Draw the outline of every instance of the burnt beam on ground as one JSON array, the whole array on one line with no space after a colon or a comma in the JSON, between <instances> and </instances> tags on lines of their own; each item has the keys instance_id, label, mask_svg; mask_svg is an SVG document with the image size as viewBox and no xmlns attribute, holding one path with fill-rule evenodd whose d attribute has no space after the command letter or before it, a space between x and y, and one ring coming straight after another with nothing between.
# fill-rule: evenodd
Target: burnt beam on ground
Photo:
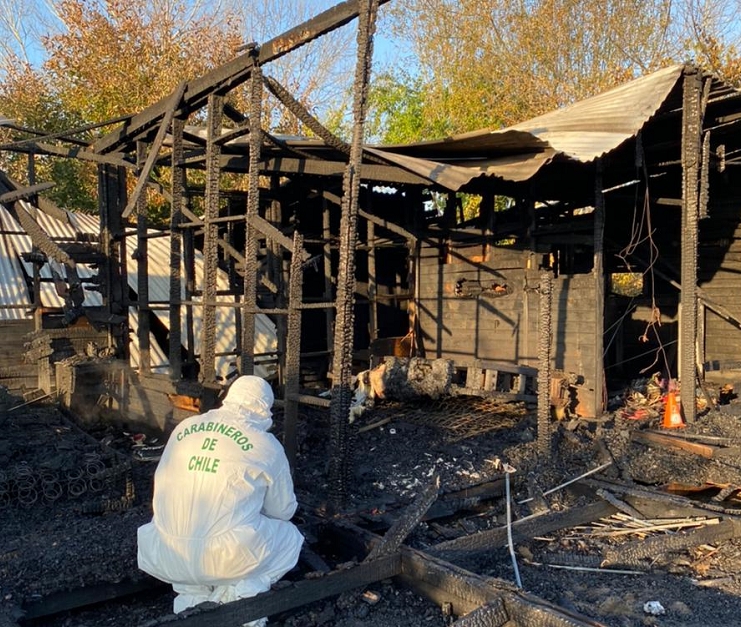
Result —
<instances>
[{"instance_id":1,"label":"burnt beam on ground","mask_svg":"<svg viewBox=\"0 0 741 627\"><path fill-rule=\"evenodd\" d=\"M159 622L149 623L150 627L165 624L180 627L236 627L250 621L288 611L323 599L341 594L395 576L401 572L402 557L398 552L391 555L346 569L336 570L319 578L300 581L279 589L266 592L253 597L225 604L212 609L195 609L173 617L166 617Z\"/></svg>"},{"instance_id":2,"label":"burnt beam on ground","mask_svg":"<svg viewBox=\"0 0 741 627\"><path fill-rule=\"evenodd\" d=\"M143 580L101 584L53 594L46 596L23 607L25 621L37 620L63 612L79 609L84 607L133 595L166 588L167 585L153 578L147 577Z\"/></svg>"},{"instance_id":3,"label":"burnt beam on ground","mask_svg":"<svg viewBox=\"0 0 741 627\"><path fill-rule=\"evenodd\" d=\"M440 480L437 474L424 489L420 491L413 503L408 507L391 527L380 542L374 547L366 558L366 562L397 551L411 531L419 524L431 506L436 501L439 492Z\"/></svg>"},{"instance_id":4,"label":"burnt beam on ground","mask_svg":"<svg viewBox=\"0 0 741 627\"><path fill-rule=\"evenodd\" d=\"M621 567L639 568L644 564L643 560L655 557L665 553L681 551L706 544L716 543L736 538L741 534L741 524L737 521L727 519L686 532L647 538L616 546L605 551L601 565L607 567L623 566Z\"/></svg>"},{"instance_id":5,"label":"burnt beam on ground","mask_svg":"<svg viewBox=\"0 0 741 627\"><path fill-rule=\"evenodd\" d=\"M401 562L401 571L394 579L440 606L449 606L454 615L461 616L477 611L493 620L497 617L503 617L505 612L509 618L511 627L601 627L601 624L552 604L540 598L517 589L514 585L502 580L473 573L428 553L404 546L400 548ZM356 550L371 548L383 540L372 533L346 523L329 523L325 531L336 547L352 547ZM497 622L472 622L464 624L487 626ZM487 605L490 611L482 610Z\"/></svg>"},{"instance_id":6,"label":"burnt beam on ground","mask_svg":"<svg viewBox=\"0 0 741 627\"><path fill-rule=\"evenodd\" d=\"M603 501L599 501L585 506L574 507L563 511L524 518L512 524L513 541L529 539L536 536L594 521L600 518L611 515L618 511L613 505ZM489 550L505 546L507 539L507 526L497 528L441 543L432 548L429 552L444 559L453 560L470 556L475 552Z\"/></svg>"}]
</instances>

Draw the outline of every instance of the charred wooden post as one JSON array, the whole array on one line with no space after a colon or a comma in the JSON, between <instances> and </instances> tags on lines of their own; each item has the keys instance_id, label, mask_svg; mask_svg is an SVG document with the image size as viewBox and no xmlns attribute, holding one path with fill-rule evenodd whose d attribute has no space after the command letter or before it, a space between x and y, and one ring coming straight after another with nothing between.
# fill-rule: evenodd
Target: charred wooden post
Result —
<instances>
[{"instance_id":1,"label":"charred wooden post","mask_svg":"<svg viewBox=\"0 0 741 627\"><path fill-rule=\"evenodd\" d=\"M139 368L141 376L149 374L151 365L150 348L149 292L148 247L147 230L148 226L146 200L146 196L140 193L138 197L130 199L128 207L134 206L137 214L137 245L136 249L137 273L137 308L138 326L137 333L139 348ZM144 174L143 170L147 159L146 143L142 141L137 141L137 173L141 181Z\"/></svg>"},{"instance_id":2,"label":"charred wooden post","mask_svg":"<svg viewBox=\"0 0 741 627\"><path fill-rule=\"evenodd\" d=\"M240 374L254 374L255 319L257 303L257 268L258 242L254 219L258 216L260 199L259 182L259 166L262 140L261 123L262 79L261 68L253 56L253 66L250 83L250 116L248 194L245 221L245 230L246 236L243 287L243 304L240 370ZM258 52L254 48L252 53Z\"/></svg>"},{"instance_id":3,"label":"charred wooden post","mask_svg":"<svg viewBox=\"0 0 741 627\"><path fill-rule=\"evenodd\" d=\"M378 0L364 0L358 4L362 7L359 19L357 40L358 46L354 85L353 119L354 123L350 157L343 179L343 190L340 241L340 254L337 284L337 311L332 372L333 376L331 405L329 489L332 507L340 509L345 501L350 470L350 450L348 418L352 394L352 363L354 326L355 250L357 242L357 225L360 185L360 167L362 160L362 146L373 45L373 34L378 6Z\"/></svg>"},{"instance_id":4,"label":"charred wooden post","mask_svg":"<svg viewBox=\"0 0 741 627\"><path fill-rule=\"evenodd\" d=\"M187 361L184 365L184 374L187 367L189 376L185 378L194 378L193 373L198 368L195 347L195 333L193 299L196 290L195 267L195 249L194 234L192 228L186 228L183 233L183 261L185 308L185 313L186 345L188 349Z\"/></svg>"},{"instance_id":5,"label":"charred wooden post","mask_svg":"<svg viewBox=\"0 0 741 627\"><path fill-rule=\"evenodd\" d=\"M375 226L372 220L367 220L367 233L368 257L367 261L368 267L367 286L367 293L369 312L369 339L371 342L377 338L378 334L378 328L377 283L375 233Z\"/></svg>"},{"instance_id":6,"label":"charred wooden post","mask_svg":"<svg viewBox=\"0 0 741 627\"><path fill-rule=\"evenodd\" d=\"M274 306L279 309L286 309L286 288L289 280L288 268L284 265L283 248L279 242L268 238L268 249L269 253L268 268L270 281L276 286ZM279 393L285 397L286 358L287 324L287 316L276 316L277 347L278 355L278 377ZM272 199L268 211L268 219L275 228L281 228L283 208L280 200ZM274 193L279 187L278 176L272 176L271 181L271 187Z\"/></svg>"},{"instance_id":7,"label":"charred wooden post","mask_svg":"<svg viewBox=\"0 0 741 627\"><path fill-rule=\"evenodd\" d=\"M551 440L550 393L551 379L552 312L552 278L551 271L548 267L541 272L539 287L539 331L538 354L538 374L537 378L538 386L537 415L537 441L539 453L546 456L550 450Z\"/></svg>"},{"instance_id":8,"label":"charred wooden post","mask_svg":"<svg viewBox=\"0 0 741 627\"><path fill-rule=\"evenodd\" d=\"M290 270L289 283L289 297L287 321L285 384L284 429L283 439L285 451L292 470L295 466L297 448L296 431L298 416L298 399L300 383L301 306L302 302L303 268L302 256L303 248L303 236L296 230L293 241L293 251Z\"/></svg>"},{"instance_id":9,"label":"charred wooden post","mask_svg":"<svg viewBox=\"0 0 741 627\"><path fill-rule=\"evenodd\" d=\"M702 121L701 100L702 81L701 74L697 68L689 67L684 70L681 155L682 169L681 273L680 358L679 376L681 385L680 396L685 420L692 422L696 420L696 411L695 388L697 355L696 346L698 305L697 298L698 211Z\"/></svg>"},{"instance_id":10,"label":"charred wooden post","mask_svg":"<svg viewBox=\"0 0 741 627\"><path fill-rule=\"evenodd\" d=\"M594 198L594 236L593 269L595 301L594 344L594 386L593 409L595 416L600 416L604 410L605 406L604 360L603 356L604 348L605 285L604 268L604 258L605 200L603 190L603 166L600 160L596 164Z\"/></svg>"},{"instance_id":11,"label":"charred wooden post","mask_svg":"<svg viewBox=\"0 0 741 627\"><path fill-rule=\"evenodd\" d=\"M121 217L121 211L126 202L126 173L124 168L110 165L100 165L98 171L98 195L100 223L99 245L103 255L103 262L99 271L103 284L103 299L108 314L125 314L128 309L128 290L124 289L126 270L126 249ZM127 328L111 327L108 334L108 346L115 346L120 357L128 360L129 353ZM123 319L128 320L126 315Z\"/></svg>"},{"instance_id":12,"label":"charred wooden post","mask_svg":"<svg viewBox=\"0 0 741 627\"><path fill-rule=\"evenodd\" d=\"M169 321L170 325L169 344L170 377L174 381L180 380L182 373L182 355L181 308L180 302L182 298L181 277L181 269L183 242L183 236L180 226L183 220L183 207L186 201L185 192L187 185L187 171L183 164L183 131L186 121L182 118L175 118L172 123L172 132L171 177L172 195L170 211L170 300Z\"/></svg>"},{"instance_id":13,"label":"charred wooden post","mask_svg":"<svg viewBox=\"0 0 741 627\"><path fill-rule=\"evenodd\" d=\"M322 254L323 258L324 284L324 298L325 302L332 302L333 298L332 277L332 255L331 232L331 216L329 203L325 196L322 200L322 224L324 245ZM331 359L333 347L334 327L334 310L329 307L325 310L325 326L326 332L327 352Z\"/></svg>"},{"instance_id":14,"label":"charred wooden post","mask_svg":"<svg viewBox=\"0 0 741 627\"><path fill-rule=\"evenodd\" d=\"M208 101L207 138L206 155L206 187L205 192L203 270L202 298L201 365L200 379L206 386L216 384L215 361L215 306L217 287L218 249L218 222L220 195L220 164L221 146L217 140L220 136L223 114L224 99L222 95L210 94Z\"/></svg>"}]
</instances>

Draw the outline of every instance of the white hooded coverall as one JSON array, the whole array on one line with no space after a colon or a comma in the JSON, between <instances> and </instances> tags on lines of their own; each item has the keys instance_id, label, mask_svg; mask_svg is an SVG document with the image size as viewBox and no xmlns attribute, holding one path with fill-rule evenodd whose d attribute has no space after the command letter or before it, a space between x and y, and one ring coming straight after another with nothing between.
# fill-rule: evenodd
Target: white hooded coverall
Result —
<instances>
[{"instance_id":1,"label":"white hooded coverall","mask_svg":"<svg viewBox=\"0 0 741 627\"><path fill-rule=\"evenodd\" d=\"M266 432L272 424L271 410L274 398L270 386L259 377L241 376L231 385L221 408L182 421L171 434L155 473L152 521L138 529L138 567L156 578L171 583L178 594L173 604L176 613L206 601L224 603L252 596L267 590L297 563L303 539L302 535L290 521L297 507L289 465L284 450L273 434Z\"/></svg>"}]
</instances>

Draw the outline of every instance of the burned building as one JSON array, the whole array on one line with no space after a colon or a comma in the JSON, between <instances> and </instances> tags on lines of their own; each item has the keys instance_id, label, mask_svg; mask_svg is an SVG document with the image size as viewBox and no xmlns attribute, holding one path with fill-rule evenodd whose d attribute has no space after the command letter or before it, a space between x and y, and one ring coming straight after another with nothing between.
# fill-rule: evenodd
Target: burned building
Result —
<instances>
[{"instance_id":1,"label":"burned building","mask_svg":"<svg viewBox=\"0 0 741 627\"><path fill-rule=\"evenodd\" d=\"M636 377L656 373L680 382L685 419L696 419L696 390L713 377L733 379L741 322L737 269L740 189L733 176L740 144L741 93L690 64L671 66L589 99L509 128L408 145L373 146L362 143L376 3L345 2L262 46L252 46L231 62L177 88L170 96L131 117L84 149L50 149L47 143L24 141L26 151L90 160L99 167L99 216L74 216L38 198L39 187L2 179L4 275L14 275L25 301L5 300L3 312L30 311L34 324L24 319L38 389L61 394L68 405L105 396L106 407L130 421L166 433L185 415L213 406L234 374L256 372L273 378L282 409L282 439L294 463L307 419L298 408L329 408L326 491L330 511L342 511L353 472L352 443L359 430L348 419L357 374L391 359L445 360L444 380L461 404L472 397L537 402L538 451L547 460L551 445L552 417L600 417L610 390ZM455 614L484 606L507 622L507 615L547 615L552 624L587 624L552 608L435 561L502 541L501 525L483 539L450 538L429 555L399 549L407 531L421 520L437 496L439 485L429 484L383 541L359 533L375 559L327 587L337 591L398 575L439 599L455 591ZM354 132L350 144L331 133L269 75L270 61L359 16L358 57L354 89ZM271 134L261 122L261 101L267 91L314 133L311 139ZM168 169L169 228L152 228L144 196L156 167ZM629 506L613 497L552 519L537 531L587 522ZM241 86L249 90L250 110L238 111L227 96ZM92 359L66 361L58 343L74 337L63 349ZM306 598L319 598L321 584L305 584ZM486 494L501 496L508 470ZM463 489L448 500L460 505L469 495ZM11 249L11 237L28 238Z\"/></svg>"}]
</instances>

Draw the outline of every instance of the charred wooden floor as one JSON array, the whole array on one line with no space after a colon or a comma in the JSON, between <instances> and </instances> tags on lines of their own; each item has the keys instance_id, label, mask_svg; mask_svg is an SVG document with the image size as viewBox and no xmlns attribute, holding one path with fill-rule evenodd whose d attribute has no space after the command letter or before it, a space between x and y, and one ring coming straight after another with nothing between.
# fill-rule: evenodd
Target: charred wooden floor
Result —
<instances>
[{"instance_id":1,"label":"charred wooden floor","mask_svg":"<svg viewBox=\"0 0 741 627\"><path fill-rule=\"evenodd\" d=\"M298 519L307 541L298 567L268 593L229 605L202 608L180 617L171 615L171 589L143 576L136 568L135 529L150 517L149 500L154 463L136 459L140 435L106 426L86 434L61 422L44 400L8 415L5 434L28 442L11 450L26 451L40 468L47 459L61 460L74 441L129 461L137 499L126 508L93 510L69 495L24 506L18 499L3 508L0 561L3 608L9 625L68 627L72 625L236 625L268 615L272 624L294 627L362 625L418 627L422 625L607 625L659 624L642 607L654 599L666 607L660 625L728 625L741 609L741 591L736 573L741 565L739 532L741 472L723 452L737 445L736 415L716 413L695 428L661 438L651 436L653 425L611 417L612 422L560 424L551 459L538 459L531 415L483 433L471 415L472 436L421 423L402 410L371 412L355 424L355 481L347 511L332 517L321 507L326 461L322 440L326 427L321 412L307 417L300 432L296 484L301 503ZM505 463L511 464L511 524L507 524ZM679 443L713 441L712 455L704 448ZM6 469L22 460L3 458ZM121 498L123 486L117 481L114 497ZM516 586L515 563L524 587Z\"/></svg>"}]
</instances>

